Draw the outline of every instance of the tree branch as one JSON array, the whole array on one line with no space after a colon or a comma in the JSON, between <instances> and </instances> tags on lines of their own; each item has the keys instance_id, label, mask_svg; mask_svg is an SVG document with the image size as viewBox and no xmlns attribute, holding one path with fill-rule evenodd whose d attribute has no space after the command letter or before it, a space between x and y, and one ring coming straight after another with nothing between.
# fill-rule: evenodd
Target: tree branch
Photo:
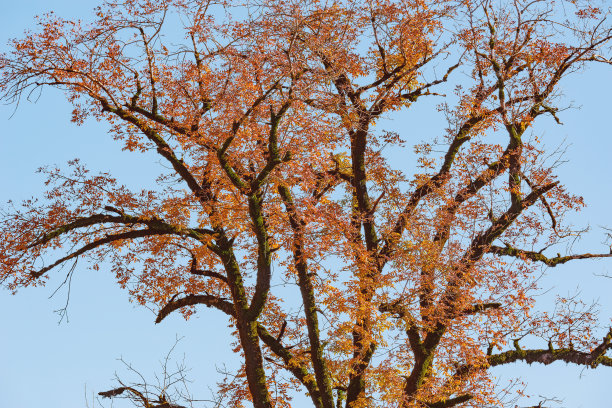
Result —
<instances>
[{"instance_id":1,"label":"tree branch","mask_svg":"<svg viewBox=\"0 0 612 408\"><path fill-rule=\"evenodd\" d=\"M176 299L174 297L159 311L155 321L156 324L159 323L174 311L184 307L197 305L198 304L203 304L209 307L212 307L222 311L230 316L235 317L235 312L234 305L225 299L210 295L198 295L190 294L184 297Z\"/></svg>"},{"instance_id":2,"label":"tree branch","mask_svg":"<svg viewBox=\"0 0 612 408\"><path fill-rule=\"evenodd\" d=\"M487 252L502 256L509 256L519 258L524 260L528 259L534 261L543 263L550 267L555 267L559 265L573 260L599 258L607 258L612 257L612 254L594 254L588 253L562 256L558 255L550 258L539 252L519 249L507 244L503 247L492 245Z\"/></svg>"},{"instance_id":3,"label":"tree branch","mask_svg":"<svg viewBox=\"0 0 612 408\"><path fill-rule=\"evenodd\" d=\"M226 277L221 274L214 271L208 270L201 270L197 269L197 262L195 256L194 257L193 255L190 269L190 273L195 275L215 278L227 284L228 284L228 281Z\"/></svg>"},{"instance_id":4,"label":"tree branch","mask_svg":"<svg viewBox=\"0 0 612 408\"><path fill-rule=\"evenodd\" d=\"M139 238L158 235L167 235L168 231L161 231L153 229L147 229L143 230L137 230L109 235L104 238L94 241L86 245L64 257L61 258L52 264L37 271L30 272L30 275L34 278L39 278L47 272L57 266L69 260L79 256L100 246L116 241Z\"/></svg>"},{"instance_id":5,"label":"tree branch","mask_svg":"<svg viewBox=\"0 0 612 408\"><path fill-rule=\"evenodd\" d=\"M115 396L120 395L127 391L131 393L141 400L146 408L151 406L148 399L142 393L135 389L131 387L120 387L104 392L100 392L97 394L105 398L111 398Z\"/></svg>"},{"instance_id":6,"label":"tree branch","mask_svg":"<svg viewBox=\"0 0 612 408\"><path fill-rule=\"evenodd\" d=\"M470 401L474 397L470 394L465 394L456 397L443 400L434 403L430 403L424 404L429 408L450 408L463 403Z\"/></svg>"},{"instance_id":7,"label":"tree branch","mask_svg":"<svg viewBox=\"0 0 612 408\"><path fill-rule=\"evenodd\" d=\"M550 364L556 361L563 361L567 363L572 363L580 365L585 365L594 368L601 364L602 365L612 367L612 358L602 355L598 355L593 352L589 353L566 348L554 350L545 349L523 350L513 350L502 353L492 355L487 357L490 366L495 366L507 364L519 361L523 361L529 364L536 363L540 363L546 365Z\"/></svg>"},{"instance_id":8,"label":"tree branch","mask_svg":"<svg viewBox=\"0 0 612 408\"><path fill-rule=\"evenodd\" d=\"M465 315L469 315L483 312L490 309L497 309L501 307L503 305L500 303L495 302L491 303L479 303L472 306L468 308L464 309L463 314Z\"/></svg>"},{"instance_id":9,"label":"tree branch","mask_svg":"<svg viewBox=\"0 0 612 408\"><path fill-rule=\"evenodd\" d=\"M165 231L170 234L186 236L199 240L203 239L203 234L211 234L214 232L204 229L195 229L179 227L169 224L158 218L132 216L113 210L122 215L118 216L113 216L106 214L94 214L90 216L78 218L71 222L57 227L41 236L41 237L27 246L30 248L44 244L62 235L79 228L108 223L112 223L128 225L142 224L159 231Z\"/></svg>"},{"instance_id":10,"label":"tree branch","mask_svg":"<svg viewBox=\"0 0 612 408\"><path fill-rule=\"evenodd\" d=\"M203 193L202 188L193 175L187 168L183 162L176 155L172 149L156 130L151 127L146 123L121 107L113 107L103 98L96 98L102 105L104 110L113 113L122 119L132 124L141 130L147 137L151 141L157 146L157 152L163 157L168 160L174 169L186 183L192 192L199 198L203 198ZM155 115L153 112L151 115Z\"/></svg>"},{"instance_id":11,"label":"tree branch","mask_svg":"<svg viewBox=\"0 0 612 408\"><path fill-rule=\"evenodd\" d=\"M321 400L320 392L316 382L305 366L298 362L290 351L281 344L280 340L271 335L261 323L257 323L257 331L260 338L264 343L272 352L283 360L284 367L296 377L307 389L316 408L322 408L323 406Z\"/></svg>"},{"instance_id":12,"label":"tree branch","mask_svg":"<svg viewBox=\"0 0 612 408\"><path fill-rule=\"evenodd\" d=\"M320 340L320 333L314 289L308 270L307 257L305 253L304 242L304 223L297 213L290 190L285 186L280 185L278 189L285 206L293 233L293 260L298 276L298 282L303 303L311 352L311 359L315 373L316 380L320 393L323 408L333 408L334 404L333 393L330 376L323 354L323 347Z\"/></svg>"}]
</instances>

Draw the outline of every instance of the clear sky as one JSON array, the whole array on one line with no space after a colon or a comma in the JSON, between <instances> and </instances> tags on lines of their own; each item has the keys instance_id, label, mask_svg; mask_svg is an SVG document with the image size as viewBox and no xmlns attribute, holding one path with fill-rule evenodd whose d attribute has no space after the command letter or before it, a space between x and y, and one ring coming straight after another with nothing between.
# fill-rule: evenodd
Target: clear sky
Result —
<instances>
[{"instance_id":1,"label":"clear sky","mask_svg":"<svg viewBox=\"0 0 612 408\"><path fill-rule=\"evenodd\" d=\"M202 309L187 322L176 315L155 326L153 311L131 304L126 293L115 287L111 274L102 269L95 273L80 262L72 283L69 308L69 321L58 324L59 317L52 311L63 307L67 294L65 288L49 299L62 276L52 281L47 287L24 290L14 296L5 291L0 292L0 406L15 408L62 408L85 407L92 393L112 388L114 372L127 373L116 359L123 357L150 378L177 336L184 337L174 353L179 360L185 355L186 365L192 369L188 376L195 380L191 390L199 398L209 398L208 388L219 379L215 369L235 365L227 340L229 332L224 318L214 311ZM104 124L88 122L81 128L69 123L71 109L61 93L48 90L34 103L23 101L17 109L13 106L0 106L0 204L12 199L16 201L41 194L43 178L34 172L45 164L62 164L78 156L91 170L110 171L129 187L152 182L162 169L156 158L142 154L122 152L107 133ZM576 224L592 226L589 237L576 246L576 250L604 251L602 225L612 226L612 189L611 174L612 134L609 96L612 92L612 67L599 67L566 83L567 100L582 108L562 113L565 126L541 125L538 132L551 147L566 139L568 145L567 162L558 171L570 191L584 195L588 208L575 217ZM502 384L513 376L520 376L537 402L537 395L560 398L564 407L609 408L612 368L602 367L595 371L556 362L552 367L519 365L496 371ZM612 272L612 260L569 264L550 271L542 286L553 286L562 294L575 291L578 285L585 301L599 300L602 305L602 325L610 325L612 315L611 280L596 275ZM97 0L23 0L4 2L0 16L0 50L5 50L7 39L21 35L24 29L31 27L35 16L51 9L61 16L87 19ZM436 120L430 107L425 106L387 124L401 132L402 124L426 117Z\"/></svg>"}]
</instances>

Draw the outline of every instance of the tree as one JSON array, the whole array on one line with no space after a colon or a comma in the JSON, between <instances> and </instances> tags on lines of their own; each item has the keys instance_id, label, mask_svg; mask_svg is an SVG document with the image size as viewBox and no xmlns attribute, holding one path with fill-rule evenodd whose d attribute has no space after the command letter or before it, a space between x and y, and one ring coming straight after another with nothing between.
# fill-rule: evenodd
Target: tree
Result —
<instances>
[{"instance_id":1,"label":"tree","mask_svg":"<svg viewBox=\"0 0 612 408\"><path fill-rule=\"evenodd\" d=\"M584 205L581 198L566 191L554 173L559 158L530 133L537 122L549 116L560 124L561 82L591 62L606 63L612 32L606 20L609 11L593 2L406 0L333 2L269 0L243 4L197 0L109 0L96 11L96 20L88 25L48 15L40 20L40 31L14 41L12 52L0 58L3 99L16 102L40 87L58 87L74 105L73 122L82 123L88 116L111 124L114 137L129 151L152 151L170 165L155 190L130 191L107 174L92 175L76 160L71 174L47 168L49 189L43 198L6 209L1 222L0 279L9 290L42 284L57 268L85 257L95 270L108 261L118 281L138 302L159 308L156 324L177 310L188 317L202 304L228 316L244 363L235 380L219 387L236 407L250 400L254 407L290 406L292 392L305 391L316 408L384 406L421 407L485 406L499 404L488 368L520 361L549 364L557 360L590 367L612 366L608 352L612 333L594 333L598 316L575 298L560 298L553 312L533 309L541 265L552 267L575 260L612 257L610 253L546 254L582 234L566 220L566 215ZM375 123L406 111L425 98L439 98L449 126L436 140L422 141L408 129L400 135L377 128ZM391 157L405 151L408 137L419 157L417 171L394 166ZM520 342L544 346L523 350Z\"/></svg>"}]
</instances>

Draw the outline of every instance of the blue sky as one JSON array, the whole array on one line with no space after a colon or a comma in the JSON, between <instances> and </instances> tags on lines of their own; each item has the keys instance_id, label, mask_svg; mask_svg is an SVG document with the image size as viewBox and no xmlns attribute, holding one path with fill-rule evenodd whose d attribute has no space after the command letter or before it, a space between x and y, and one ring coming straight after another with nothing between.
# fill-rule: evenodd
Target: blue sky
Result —
<instances>
[{"instance_id":1,"label":"blue sky","mask_svg":"<svg viewBox=\"0 0 612 408\"><path fill-rule=\"evenodd\" d=\"M48 298L62 279L53 280L47 287L24 290L14 296L5 291L0 292L0 392L2 406L21 408L70 408L86 406L85 389L91 402L91 393L111 388L114 372L125 373L117 359L122 357L150 377L178 336L183 338L175 352L177 359L186 356L186 365L192 369L189 376L195 380L192 391L200 398L210 397L207 387L219 379L215 367L236 365L227 342L229 331L224 318L214 311L202 310L187 321L173 315L159 325L154 325L154 312L130 303L127 294L116 287L110 274L103 270L94 273L81 262L74 277L70 296L69 321L58 324L59 318L53 311L64 306L67 291L61 289L54 298ZM141 154L123 152L107 133L104 124L89 122L79 128L69 122L71 109L60 93L48 90L34 103L23 101L17 109L13 106L0 106L0 204L12 199L16 201L41 194L43 178L34 171L45 164L62 164L78 156L91 170L110 171L125 184L136 187L142 182L150 183L163 169L155 158ZM576 224L592 226L589 237L576 246L576 250L604 251L602 225L612 226L612 195L611 168L612 139L609 96L612 92L611 67L598 67L567 82L565 87L568 100L581 108L563 113L564 127L554 126L548 122L537 130L551 147L566 139L568 144L567 163L559 169L561 179L571 191L583 195L588 208L575 216ZM552 367L519 365L496 371L502 383L512 376L519 376L527 383L530 394L552 396L562 399L565 407L609 408L609 386L612 382L612 368L603 367L595 371L556 363ZM612 281L595 275L612 273L612 260L569 264L551 270L543 284L555 287L557 292L564 294L575 291L578 285L585 300L599 300L602 305L603 324L609 324L612 316L612 298L607 297ZM35 15L52 9L61 16L86 19L97 0L24 0L4 3L0 21L0 49L5 51L8 38L18 36L33 23ZM434 117L430 106L425 106L387 124L401 132L402 123L412 123L411 118Z\"/></svg>"}]
</instances>

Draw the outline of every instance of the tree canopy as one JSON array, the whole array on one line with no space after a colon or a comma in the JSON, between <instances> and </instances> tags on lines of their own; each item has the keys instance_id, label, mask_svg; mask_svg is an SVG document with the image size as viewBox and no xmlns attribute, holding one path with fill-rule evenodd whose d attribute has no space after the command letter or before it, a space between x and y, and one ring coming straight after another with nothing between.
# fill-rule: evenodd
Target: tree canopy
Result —
<instances>
[{"instance_id":1,"label":"tree canopy","mask_svg":"<svg viewBox=\"0 0 612 408\"><path fill-rule=\"evenodd\" d=\"M211 1L197 0L108 0L97 9L94 22L67 21L51 13L39 19L39 30L14 41L10 52L0 56L0 91L5 101L16 102L42 87L60 88L74 107L72 120L79 124L89 118L110 123L113 136L126 150L152 152L169 166L154 189L131 190L107 173L93 175L76 159L69 170L46 168L48 190L40 198L4 209L0 221L0 282L10 290L43 284L56 270L84 257L94 270L110 264L117 281L138 302L158 309L157 324L176 311L188 317L204 305L228 317L243 364L233 381L218 385L229 406L289 407L296 392L306 393L315 408L499 406L502 402L488 369L518 362L550 364L558 360L588 367L611 366L612 330L598 331L598 315L575 298L560 297L552 310L537 310L534 302L542 269L584 259L612 257L607 248L586 253L556 253L584 233L566 219L585 204L580 196L566 190L556 174L561 152L548 148L533 131L535 124L548 116L561 125L564 79L582 73L589 63L609 64L612 27L607 20L610 10L591 1L497 0L369 0L324 2L316 0ZM380 122L401 115L427 98L435 98L447 120L446 131L427 141L410 122L399 132L386 131ZM156 405L135 388L125 386L102 394L111 397L129 391L142 406ZM156 406L173 406L162 394Z\"/></svg>"}]
</instances>

